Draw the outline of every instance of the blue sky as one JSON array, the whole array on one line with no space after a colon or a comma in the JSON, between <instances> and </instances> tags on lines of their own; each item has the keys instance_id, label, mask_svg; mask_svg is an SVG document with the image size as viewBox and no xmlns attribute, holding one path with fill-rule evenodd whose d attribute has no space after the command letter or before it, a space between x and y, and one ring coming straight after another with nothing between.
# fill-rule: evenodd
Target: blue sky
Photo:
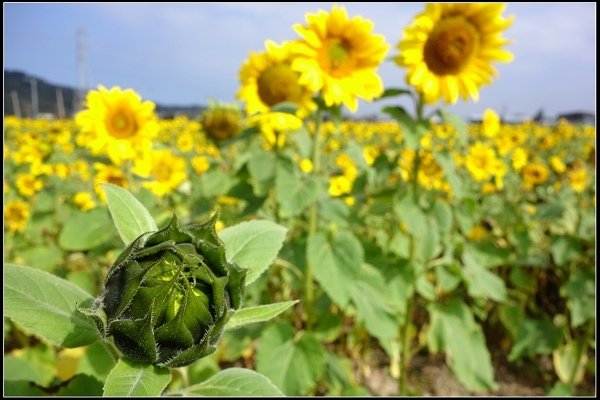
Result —
<instances>
[{"instance_id":1,"label":"blue sky","mask_svg":"<svg viewBox=\"0 0 600 400\"><path fill-rule=\"evenodd\" d=\"M4 69L21 70L58 84L77 86L77 30L85 28L90 87L97 85L131 87L145 98L164 104L206 104L209 98L232 102L238 87L238 70L250 51L262 51L266 39L278 41L297 39L291 25L304 22L305 13L330 8L333 3L164 3L32 4L4 3ZM465 117L480 115L486 107L492 107L503 115L529 117L542 108L547 116L554 117L557 113L579 110L595 112L596 98L596 3L530 4L509 3L504 15L516 15L515 21L504 35L513 41L507 48L515 55L515 62L508 64L495 64L501 75L494 84L482 88L479 102L460 103L448 109ZM375 22L374 31L385 35L392 48L388 56L396 54L395 46L400 39L402 30L416 14L423 9L424 3L343 3L351 16L359 14ZM387 61L379 70L386 87L405 87L404 71ZM382 105L361 103L358 114L364 115L376 112Z\"/></svg>"}]
</instances>

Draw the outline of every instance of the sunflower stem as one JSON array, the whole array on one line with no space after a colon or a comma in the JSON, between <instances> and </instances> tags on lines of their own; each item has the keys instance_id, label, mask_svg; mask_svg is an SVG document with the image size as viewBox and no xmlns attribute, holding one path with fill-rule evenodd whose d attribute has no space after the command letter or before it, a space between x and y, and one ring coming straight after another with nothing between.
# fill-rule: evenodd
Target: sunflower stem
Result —
<instances>
[{"instance_id":1,"label":"sunflower stem","mask_svg":"<svg viewBox=\"0 0 600 400\"><path fill-rule=\"evenodd\" d=\"M411 355L411 319L416 300L416 291L407 299L406 316L404 321L399 330L399 335L401 343L401 354L398 367L399 374L398 379L398 395L405 396L409 395L408 382L408 372ZM415 202L418 206L419 198L419 189L418 176L421 162L420 155L420 140L416 146L412 172L412 191ZM415 106L416 118L417 125L424 121L424 104L422 96L418 96ZM411 232L409 237L410 241L409 254L409 259L414 262L416 252L417 240Z\"/></svg>"},{"instance_id":2,"label":"sunflower stem","mask_svg":"<svg viewBox=\"0 0 600 400\"><path fill-rule=\"evenodd\" d=\"M304 276L305 308L305 315L307 330L311 327L314 320L314 295L313 266L310 262L311 257L307 254L306 258L307 262ZM313 140L312 158L313 168L313 173L316 177L320 172L321 150L321 124L322 114L319 108L315 115L315 122ZM310 207L309 222L309 227L307 247L308 254L308 244L314 237L317 232L318 224L318 213L317 202L316 199Z\"/></svg>"}]
</instances>

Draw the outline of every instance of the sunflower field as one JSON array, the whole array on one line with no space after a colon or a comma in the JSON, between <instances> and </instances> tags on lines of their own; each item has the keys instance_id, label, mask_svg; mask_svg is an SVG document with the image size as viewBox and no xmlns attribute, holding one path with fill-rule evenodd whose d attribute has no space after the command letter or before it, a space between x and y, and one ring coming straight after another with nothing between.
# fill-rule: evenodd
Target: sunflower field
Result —
<instances>
[{"instance_id":1,"label":"sunflower field","mask_svg":"<svg viewBox=\"0 0 600 400\"><path fill-rule=\"evenodd\" d=\"M267 40L263 51L251 52L239 71L238 103L213 102L198 118L157 119L153 104L131 89L99 87L88 92L83 109L71 120L38 120L4 117L4 394L10 396L255 396L486 395L593 395L595 391L595 213L595 127L566 122L506 124L489 108L478 123L468 124L444 109L444 105L473 100L498 76L493 63L513 61L503 34L514 18L503 16L504 4L447 4L429 4L411 23L394 49L366 18L349 15L342 6L307 14L305 22L295 25L296 41L277 43ZM366 121L344 118L344 112L356 112L360 99L371 102L410 98L414 107L382 106L386 120ZM376 71L386 57L407 71L405 88L386 88ZM436 387L427 376L435 365L449 382ZM518 384L532 391L516 392L509 387Z\"/></svg>"}]
</instances>

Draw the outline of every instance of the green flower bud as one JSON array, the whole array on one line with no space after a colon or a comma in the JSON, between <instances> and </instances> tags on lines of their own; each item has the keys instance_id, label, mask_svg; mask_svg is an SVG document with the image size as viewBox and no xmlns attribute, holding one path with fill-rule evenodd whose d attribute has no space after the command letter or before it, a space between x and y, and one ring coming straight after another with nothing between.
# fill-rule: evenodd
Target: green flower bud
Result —
<instances>
[{"instance_id":1,"label":"green flower bud","mask_svg":"<svg viewBox=\"0 0 600 400\"><path fill-rule=\"evenodd\" d=\"M108 272L104 286L104 293L88 308L80 308L81 312L93 318L103 337L113 336L116 347L129 359L143 363L169 367L179 367L187 365L214 352L227 322L235 310L240 308L244 293L246 270L226 260L224 246L215 231L216 214L206 223L181 226L175 214L166 229L142 235L127 247L118 257Z\"/></svg>"}]
</instances>

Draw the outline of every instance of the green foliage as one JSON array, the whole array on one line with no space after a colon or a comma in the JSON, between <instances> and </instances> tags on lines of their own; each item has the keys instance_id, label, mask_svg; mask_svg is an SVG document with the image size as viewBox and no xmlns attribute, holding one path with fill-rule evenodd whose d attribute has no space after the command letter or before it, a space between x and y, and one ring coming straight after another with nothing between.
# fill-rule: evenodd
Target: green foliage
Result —
<instances>
[{"instance_id":1,"label":"green foliage","mask_svg":"<svg viewBox=\"0 0 600 400\"><path fill-rule=\"evenodd\" d=\"M89 250L101 245L113 237L114 232L106 209L98 208L87 212L81 212L76 214L66 222L61 231L58 242L63 249L73 251Z\"/></svg>"},{"instance_id":2,"label":"green foliage","mask_svg":"<svg viewBox=\"0 0 600 400\"><path fill-rule=\"evenodd\" d=\"M167 368L162 368L150 365L145 365L133 363L124 359L120 359L115 366L107 376L103 391L103 396L159 396L169 383L171 379L171 374Z\"/></svg>"},{"instance_id":3,"label":"green foliage","mask_svg":"<svg viewBox=\"0 0 600 400\"><path fill-rule=\"evenodd\" d=\"M91 300L91 296L73 284L46 272L28 267L9 264L5 264L4 274L4 307L5 315L30 332L45 339L54 344L66 347L76 347L92 343L99 337L92 322L76 312L76 305L86 300Z\"/></svg>"},{"instance_id":4,"label":"green foliage","mask_svg":"<svg viewBox=\"0 0 600 400\"><path fill-rule=\"evenodd\" d=\"M145 207L128 191L116 185L105 183L103 186L107 199L109 211L120 236L126 246L143 234L149 232L157 231L158 229L154 220Z\"/></svg>"},{"instance_id":5,"label":"green foliage","mask_svg":"<svg viewBox=\"0 0 600 400\"><path fill-rule=\"evenodd\" d=\"M257 354L257 371L266 376L287 395L298 395L302 393L306 393L313 388L325 369L325 351L319 341L311 334L306 332L299 336L295 336L293 328L287 324L274 324L265 330L260 339L260 344Z\"/></svg>"},{"instance_id":6,"label":"green foliage","mask_svg":"<svg viewBox=\"0 0 600 400\"><path fill-rule=\"evenodd\" d=\"M247 221L234 226L223 229L219 234L220 239L224 242L227 257L230 262L234 262L248 269L248 274L246 278L246 283L250 284L256 280L271 264L280 250L286 235L287 229L279 225L269 221Z\"/></svg>"},{"instance_id":7,"label":"green foliage","mask_svg":"<svg viewBox=\"0 0 600 400\"><path fill-rule=\"evenodd\" d=\"M431 324L428 334L428 346L434 352L445 351L447 356L450 367L459 380L470 390L479 391L494 390L497 386L494 380L494 375L489 352L486 346L484 337L480 326L476 323L468 306L458 300L454 300L443 306L432 305L430 310L431 316Z\"/></svg>"},{"instance_id":8,"label":"green foliage","mask_svg":"<svg viewBox=\"0 0 600 400\"><path fill-rule=\"evenodd\" d=\"M188 387L175 393L179 395L190 396L234 396L238 397L255 396L261 397L274 396L283 396L280 390L266 377L254 371L240 368L231 368L222 371L203 382L199 384Z\"/></svg>"}]
</instances>

